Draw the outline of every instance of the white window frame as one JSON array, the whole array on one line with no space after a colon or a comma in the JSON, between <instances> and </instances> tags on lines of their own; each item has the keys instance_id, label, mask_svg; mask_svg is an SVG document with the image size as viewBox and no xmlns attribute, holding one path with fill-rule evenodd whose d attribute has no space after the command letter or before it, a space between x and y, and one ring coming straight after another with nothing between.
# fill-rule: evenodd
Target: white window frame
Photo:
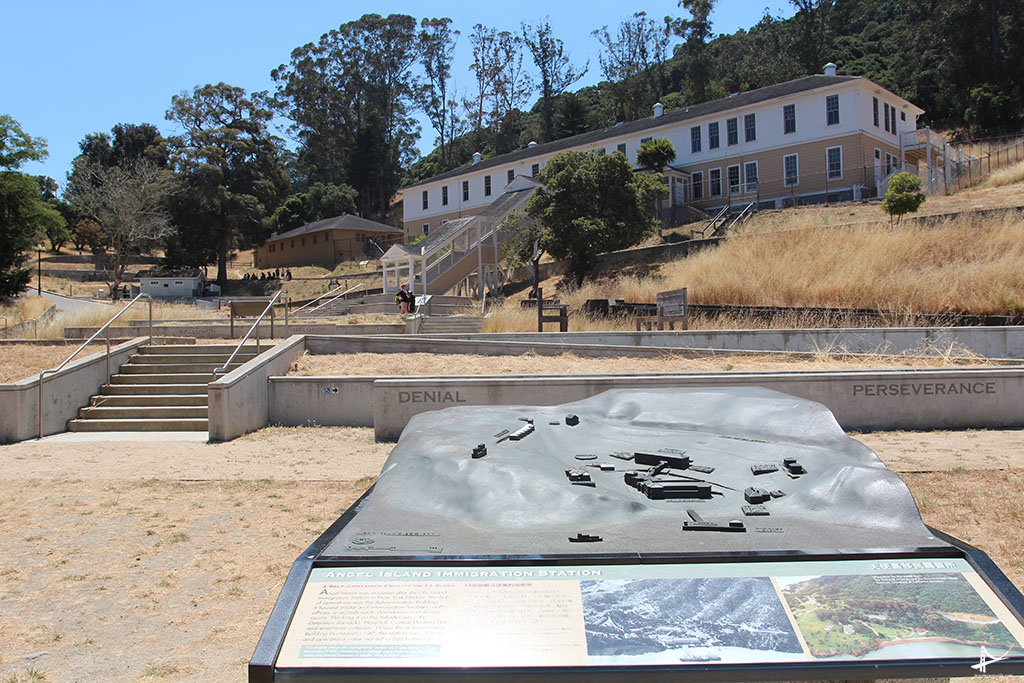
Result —
<instances>
[{"instance_id":1,"label":"white window frame","mask_svg":"<svg viewBox=\"0 0 1024 683\"><path fill-rule=\"evenodd\" d=\"M742 187L742 170L740 164L732 164L727 166L726 171L726 185L729 195L740 194ZM732 185L731 174L732 169L736 169L736 184Z\"/></svg>"},{"instance_id":2,"label":"white window frame","mask_svg":"<svg viewBox=\"0 0 1024 683\"><path fill-rule=\"evenodd\" d=\"M826 148L826 176L827 180L837 180L843 178L843 163L842 159L843 155L842 150L842 146L835 146L833 147ZM838 149L839 155L839 164L838 173L834 174L831 167L830 156L831 152Z\"/></svg>"},{"instance_id":3,"label":"white window frame","mask_svg":"<svg viewBox=\"0 0 1024 683\"><path fill-rule=\"evenodd\" d=\"M536 177L539 173L540 167L540 163L536 163L531 165L531 177Z\"/></svg>"},{"instance_id":4,"label":"white window frame","mask_svg":"<svg viewBox=\"0 0 1024 683\"><path fill-rule=\"evenodd\" d=\"M731 146L739 144L738 121L738 117L733 117L726 120L727 136L727 145ZM729 130L731 126L732 130Z\"/></svg>"},{"instance_id":5,"label":"white window frame","mask_svg":"<svg viewBox=\"0 0 1024 683\"><path fill-rule=\"evenodd\" d=\"M744 115L744 142L754 142L757 140L756 135L756 112L752 112Z\"/></svg>"},{"instance_id":6,"label":"white window frame","mask_svg":"<svg viewBox=\"0 0 1024 683\"><path fill-rule=\"evenodd\" d=\"M708 169L708 197L721 197L723 184L722 171L723 170L719 167ZM717 179L718 189L717 193L714 188L716 180L712 177L715 172L717 172L718 177Z\"/></svg>"},{"instance_id":7,"label":"white window frame","mask_svg":"<svg viewBox=\"0 0 1024 683\"><path fill-rule=\"evenodd\" d=\"M469 186L469 181L465 179L462 183L462 189L463 201L465 202L469 201L470 197Z\"/></svg>"},{"instance_id":8,"label":"white window frame","mask_svg":"<svg viewBox=\"0 0 1024 683\"><path fill-rule=\"evenodd\" d=\"M826 95L826 126L840 125L840 112L839 95L837 94ZM832 105L834 102L834 108Z\"/></svg>"},{"instance_id":9,"label":"white window frame","mask_svg":"<svg viewBox=\"0 0 1024 683\"><path fill-rule=\"evenodd\" d=\"M788 104L783 106L783 131L784 135L795 134L797 131L795 104ZM792 124L792 130L787 130L787 125L791 122ZM787 118L787 111L792 112L792 118Z\"/></svg>"},{"instance_id":10,"label":"white window frame","mask_svg":"<svg viewBox=\"0 0 1024 683\"><path fill-rule=\"evenodd\" d=\"M696 154L702 152L702 144L701 125L690 127L691 139L691 154Z\"/></svg>"},{"instance_id":11,"label":"white window frame","mask_svg":"<svg viewBox=\"0 0 1024 683\"><path fill-rule=\"evenodd\" d=\"M513 181L515 177L515 173L514 169L509 169L507 172L507 184L512 182Z\"/></svg>"},{"instance_id":12,"label":"white window frame","mask_svg":"<svg viewBox=\"0 0 1024 683\"><path fill-rule=\"evenodd\" d=\"M716 121L708 124L708 130L709 150L718 149L720 146L720 124Z\"/></svg>"},{"instance_id":13,"label":"white window frame","mask_svg":"<svg viewBox=\"0 0 1024 683\"><path fill-rule=\"evenodd\" d=\"M625 155L627 154L626 149L626 143L618 143L616 149L616 151L621 153Z\"/></svg>"},{"instance_id":14,"label":"white window frame","mask_svg":"<svg viewBox=\"0 0 1024 683\"><path fill-rule=\"evenodd\" d=\"M884 118L884 129L886 132L890 132L890 115L889 117L890 106L888 102L884 102L883 114Z\"/></svg>"},{"instance_id":15,"label":"white window frame","mask_svg":"<svg viewBox=\"0 0 1024 683\"><path fill-rule=\"evenodd\" d=\"M703 172L699 171L691 172L691 194L693 201L703 201L704 197L703 186ZM699 191L700 196L697 195Z\"/></svg>"},{"instance_id":16,"label":"white window frame","mask_svg":"<svg viewBox=\"0 0 1024 683\"><path fill-rule=\"evenodd\" d=\"M784 186L787 187L799 186L799 153L793 153L783 156L783 166ZM793 159L795 164L795 172L792 183L789 173L788 175L786 164L788 159Z\"/></svg>"},{"instance_id":17,"label":"white window frame","mask_svg":"<svg viewBox=\"0 0 1024 683\"><path fill-rule=\"evenodd\" d=\"M743 190L744 194L754 194L758 192L759 178L758 160L744 162L743 167L742 182L743 180ZM749 180L749 168L753 165L755 181L751 183Z\"/></svg>"},{"instance_id":18,"label":"white window frame","mask_svg":"<svg viewBox=\"0 0 1024 683\"><path fill-rule=\"evenodd\" d=\"M876 97L872 97L873 101L872 105L873 109L873 123L874 127L880 127L879 120L879 99Z\"/></svg>"},{"instance_id":19,"label":"white window frame","mask_svg":"<svg viewBox=\"0 0 1024 683\"><path fill-rule=\"evenodd\" d=\"M422 204L422 210L429 210L429 199L428 190L423 190L421 194Z\"/></svg>"},{"instance_id":20,"label":"white window frame","mask_svg":"<svg viewBox=\"0 0 1024 683\"><path fill-rule=\"evenodd\" d=\"M448 197L448 186L442 186L441 191L441 202L442 206L447 206L449 198Z\"/></svg>"},{"instance_id":21,"label":"white window frame","mask_svg":"<svg viewBox=\"0 0 1024 683\"><path fill-rule=\"evenodd\" d=\"M429 223L425 223L423 224L422 225L422 234L424 235L428 235L429 233L429 227L430 227Z\"/></svg>"},{"instance_id":22,"label":"white window frame","mask_svg":"<svg viewBox=\"0 0 1024 683\"><path fill-rule=\"evenodd\" d=\"M492 176L488 175L484 177L484 197L491 196L491 177Z\"/></svg>"}]
</instances>

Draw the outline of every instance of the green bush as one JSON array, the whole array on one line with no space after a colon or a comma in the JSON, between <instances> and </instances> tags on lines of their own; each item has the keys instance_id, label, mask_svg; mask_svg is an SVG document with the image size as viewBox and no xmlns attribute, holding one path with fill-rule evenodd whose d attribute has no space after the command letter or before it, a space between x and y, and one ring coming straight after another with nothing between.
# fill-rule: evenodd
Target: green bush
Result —
<instances>
[{"instance_id":1,"label":"green bush","mask_svg":"<svg viewBox=\"0 0 1024 683\"><path fill-rule=\"evenodd\" d=\"M890 217L890 226L895 218L897 225L904 214L916 212L927 197L921 192L921 178L901 171L890 178L889 187L882 201L882 208Z\"/></svg>"}]
</instances>

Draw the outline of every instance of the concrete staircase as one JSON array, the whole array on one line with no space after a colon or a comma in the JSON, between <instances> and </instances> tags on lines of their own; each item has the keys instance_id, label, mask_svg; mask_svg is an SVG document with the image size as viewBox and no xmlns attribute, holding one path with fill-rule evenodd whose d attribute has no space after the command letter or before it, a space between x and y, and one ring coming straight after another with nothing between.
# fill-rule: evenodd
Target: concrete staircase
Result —
<instances>
[{"instance_id":1,"label":"concrete staircase","mask_svg":"<svg viewBox=\"0 0 1024 683\"><path fill-rule=\"evenodd\" d=\"M483 322L483 318L472 316L425 316L421 319L417 334L465 334L481 332Z\"/></svg>"},{"instance_id":2,"label":"concrete staircase","mask_svg":"<svg viewBox=\"0 0 1024 683\"><path fill-rule=\"evenodd\" d=\"M208 403L207 384L213 380L213 370L224 365L236 346L227 345L173 345L143 346L101 389L100 394L93 396L89 406L80 409L79 417L68 422L68 430L77 432L118 431L208 431ZM242 348L228 369L232 370L256 356L256 345L248 345Z\"/></svg>"}]
</instances>

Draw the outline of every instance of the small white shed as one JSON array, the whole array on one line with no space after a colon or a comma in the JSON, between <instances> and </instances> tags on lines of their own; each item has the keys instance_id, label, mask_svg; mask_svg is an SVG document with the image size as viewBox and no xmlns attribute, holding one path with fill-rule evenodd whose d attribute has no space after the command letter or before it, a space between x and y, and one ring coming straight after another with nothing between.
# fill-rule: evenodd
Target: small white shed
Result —
<instances>
[{"instance_id":1,"label":"small white shed","mask_svg":"<svg viewBox=\"0 0 1024 683\"><path fill-rule=\"evenodd\" d=\"M154 297L177 298L193 298L203 296L205 276L201 269L182 269L178 270L158 269L153 269L139 272L140 293L148 294Z\"/></svg>"}]
</instances>

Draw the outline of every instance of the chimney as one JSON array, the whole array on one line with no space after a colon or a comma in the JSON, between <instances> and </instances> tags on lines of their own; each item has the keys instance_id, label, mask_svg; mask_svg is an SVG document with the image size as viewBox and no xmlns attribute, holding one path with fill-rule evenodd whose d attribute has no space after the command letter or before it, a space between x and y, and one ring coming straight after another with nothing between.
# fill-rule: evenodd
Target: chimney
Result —
<instances>
[{"instance_id":1,"label":"chimney","mask_svg":"<svg viewBox=\"0 0 1024 683\"><path fill-rule=\"evenodd\" d=\"M655 119L662 116L664 112L664 105L659 102L653 105L653 115Z\"/></svg>"},{"instance_id":2,"label":"chimney","mask_svg":"<svg viewBox=\"0 0 1024 683\"><path fill-rule=\"evenodd\" d=\"M535 141L530 141L528 144L528 148L532 148L537 146L539 144Z\"/></svg>"},{"instance_id":3,"label":"chimney","mask_svg":"<svg viewBox=\"0 0 1024 683\"><path fill-rule=\"evenodd\" d=\"M828 62L824 67L824 76L836 76L837 65L832 62Z\"/></svg>"},{"instance_id":4,"label":"chimney","mask_svg":"<svg viewBox=\"0 0 1024 683\"><path fill-rule=\"evenodd\" d=\"M625 115L623 114L618 114L616 120L616 126L620 126L624 124L625 122Z\"/></svg>"},{"instance_id":5,"label":"chimney","mask_svg":"<svg viewBox=\"0 0 1024 683\"><path fill-rule=\"evenodd\" d=\"M473 157L473 165L475 165L481 162L482 158L482 154L479 152L474 152Z\"/></svg>"},{"instance_id":6,"label":"chimney","mask_svg":"<svg viewBox=\"0 0 1024 683\"><path fill-rule=\"evenodd\" d=\"M732 82L729 87L729 96L734 97L740 93L740 84L737 82Z\"/></svg>"}]
</instances>

